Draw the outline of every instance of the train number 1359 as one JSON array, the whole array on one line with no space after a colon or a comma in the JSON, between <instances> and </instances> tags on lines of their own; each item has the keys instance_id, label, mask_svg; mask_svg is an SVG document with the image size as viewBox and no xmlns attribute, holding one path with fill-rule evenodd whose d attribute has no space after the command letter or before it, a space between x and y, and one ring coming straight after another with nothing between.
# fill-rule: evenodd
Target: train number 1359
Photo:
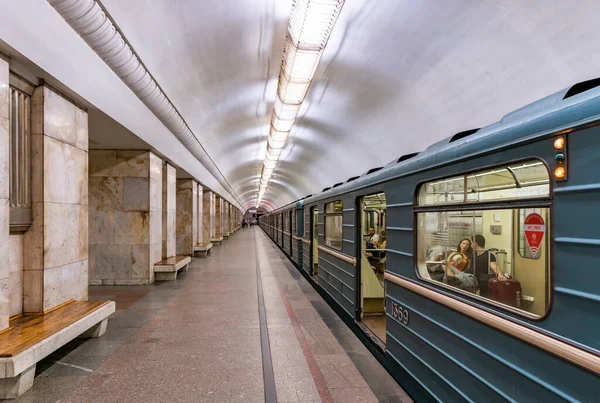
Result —
<instances>
[{"instance_id":1,"label":"train number 1359","mask_svg":"<svg viewBox=\"0 0 600 403\"><path fill-rule=\"evenodd\" d=\"M404 325L408 325L409 319L409 311L400 305L392 301L391 303L392 313L392 317L404 323Z\"/></svg>"}]
</instances>

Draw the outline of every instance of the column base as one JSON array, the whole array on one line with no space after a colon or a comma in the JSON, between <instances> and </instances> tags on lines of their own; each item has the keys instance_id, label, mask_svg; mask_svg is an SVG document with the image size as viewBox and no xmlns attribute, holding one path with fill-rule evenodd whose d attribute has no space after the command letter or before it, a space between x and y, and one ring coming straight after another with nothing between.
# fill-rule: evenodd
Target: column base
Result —
<instances>
[{"instance_id":1,"label":"column base","mask_svg":"<svg viewBox=\"0 0 600 403\"><path fill-rule=\"evenodd\" d=\"M0 399L14 399L20 396L29 390L33 386L35 374L36 363L15 377L0 379Z\"/></svg>"},{"instance_id":2,"label":"column base","mask_svg":"<svg viewBox=\"0 0 600 403\"><path fill-rule=\"evenodd\" d=\"M102 336L106 331L107 330L108 318L106 318L96 325L92 327L78 337L79 338L97 338Z\"/></svg>"}]
</instances>

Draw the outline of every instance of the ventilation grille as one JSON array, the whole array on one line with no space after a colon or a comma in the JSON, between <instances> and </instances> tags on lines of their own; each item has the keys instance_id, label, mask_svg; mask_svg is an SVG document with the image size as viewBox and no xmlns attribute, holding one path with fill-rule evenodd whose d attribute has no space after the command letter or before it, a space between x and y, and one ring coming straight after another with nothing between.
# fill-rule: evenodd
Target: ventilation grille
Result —
<instances>
[{"instance_id":1,"label":"ventilation grille","mask_svg":"<svg viewBox=\"0 0 600 403\"><path fill-rule=\"evenodd\" d=\"M327 191L331 189L331 187L327 187L323 189L322 192L323 192Z\"/></svg>"},{"instance_id":2,"label":"ventilation grille","mask_svg":"<svg viewBox=\"0 0 600 403\"><path fill-rule=\"evenodd\" d=\"M376 172L382 169L384 167L375 167L377 168L373 168L369 170L366 174L367 175L371 174L372 173Z\"/></svg>"},{"instance_id":3,"label":"ventilation grille","mask_svg":"<svg viewBox=\"0 0 600 403\"><path fill-rule=\"evenodd\" d=\"M333 188L335 188L342 185L343 183L344 182L340 182L335 184L334 183Z\"/></svg>"},{"instance_id":4,"label":"ventilation grille","mask_svg":"<svg viewBox=\"0 0 600 403\"><path fill-rule=\"evenodd\" d=\"M600 85L600 78L596 78L591 80L581 82L574 85L568 90L563 99L566 99L584 92L594 88Z\"/></svg>"},{"instance_id":5,"label":"ventilation grille","mask_svg":"<svg viewBox=\"0 0 600 403\"><path fill-rule=\"evenodd\" d=\"M401 156L396 162L399 163L401 162L412 158L419 154L417 151L416 153L412 153Z\"/></svg>"},{"instance_id":6,"label":"ventilation grille","mask_svg":"<svg viewBox=\"0 0 600 403\"><path fill-rule=\"evenodd\" d=\"M451 143L469 136L475 133L481 129L477 128L476 129L472 129L460 132L451 137L450 143Z\"/></svg>"},{"instance_id":7,"label":"ventilation grille","mask_svg":"<svg viewBox=\"0 0 600 403\"><path fill-rule=\"evenodd\" d=\"M350 178L346 181L346 183L351 182L361 177L359 176L355 176Z\"/></svg>"}]
</instances>

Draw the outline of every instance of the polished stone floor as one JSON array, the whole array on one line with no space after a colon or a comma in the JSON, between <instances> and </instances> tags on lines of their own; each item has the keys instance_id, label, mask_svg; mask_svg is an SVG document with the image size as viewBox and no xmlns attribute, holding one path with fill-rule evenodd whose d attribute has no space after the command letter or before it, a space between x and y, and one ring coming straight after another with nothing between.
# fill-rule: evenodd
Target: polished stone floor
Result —
<instances>
[{"instance_id":1,"label":"polished stone floor","mask_svg":"<svg viewBox=\"0 0 600 403\"><path fill-rule=\"evenodd\" d=\"M34 387L14 402L264 402L266 390L273 384L278 402L405 402L412 401L317 293L258 227L241 230L212 250L208 258L193 259L188 272L179 275L178 280L145 286L90 287L90 299L111 299L116 301L117 311L110 320L106 334L99 339L75 340L38 364ZM262 291L265 322L261 320L259 291ZM261 347L261 322L263 327L263 336L268 333L268 343ZM265 367L272 377L262 375Z\"/></svg>"}]
</instances>

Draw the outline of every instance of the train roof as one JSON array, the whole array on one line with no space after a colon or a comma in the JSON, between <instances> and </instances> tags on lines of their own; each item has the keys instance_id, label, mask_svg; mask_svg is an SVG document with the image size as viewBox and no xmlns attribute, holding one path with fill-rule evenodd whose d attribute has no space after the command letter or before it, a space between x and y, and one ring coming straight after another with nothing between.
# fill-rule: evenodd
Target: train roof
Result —
<instances>
[{"instance_id":1,"label":"train roof","mask_svg":"<svg viewBox=\"0 0 600 403\"><path fill-rule=\"evenodd\" d=\"M303 205L326 199L377 183L472 157L484 151L497 149L515 143L550 134L563 128L567 128L600 119L600 78L576 84L507 114L500 121L479 129L473 129L458 133L433 144L421 152L403 156L381 168L374 168L357 178L352 178L341 185L318 194L302 199Z\"/></svg>"}]
</instances>

